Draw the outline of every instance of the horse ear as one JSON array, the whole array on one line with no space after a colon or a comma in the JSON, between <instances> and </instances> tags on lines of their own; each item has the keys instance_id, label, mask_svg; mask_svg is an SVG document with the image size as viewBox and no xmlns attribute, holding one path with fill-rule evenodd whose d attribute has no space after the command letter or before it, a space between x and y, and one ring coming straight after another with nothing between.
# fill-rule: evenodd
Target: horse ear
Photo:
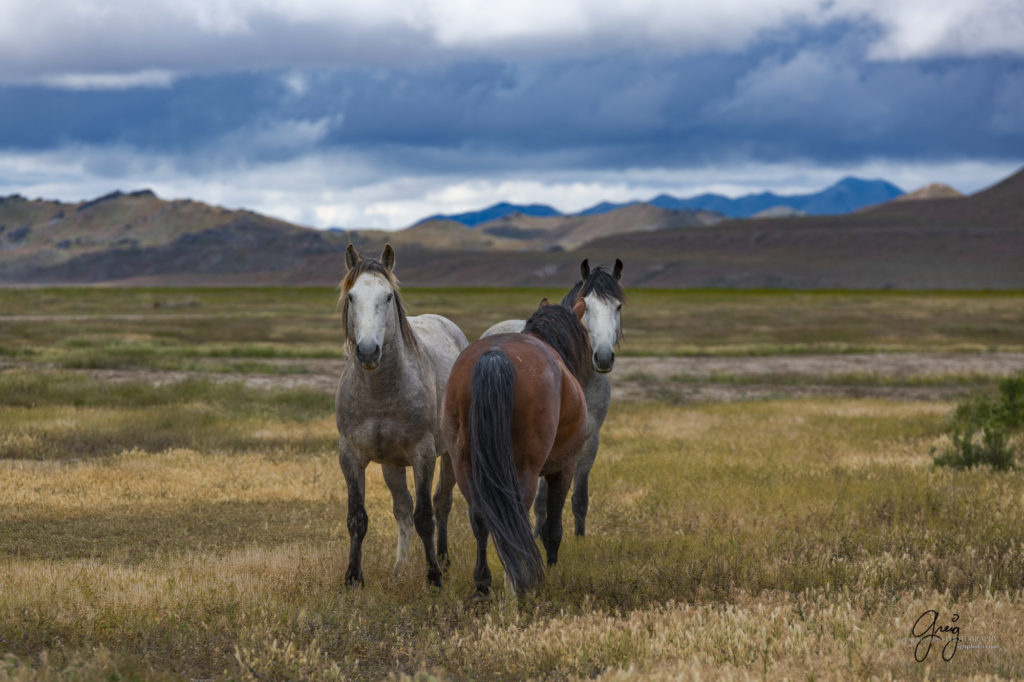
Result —
<instances>
[{"instance_id":1,"label":"horse ear","mask_svg":"<svg viewBox=\"0 0 1024 682\"><path fill-rule=\"evenodd\" d=\"M580 267L581 279L584 281L586 281L590 275L590 268L589 264L588 259L584 259L581 263Z\"/></svg>"},{"instance_id":2,"label":"horse ear","mask_svg":"<svg viewBox=\"0 0 1024 682\"><path fill-rule=\"evenodd\" d=\"M383 267L389 272L393 269L395 262L395 253L390 243L387 243L382 252L380 261Z\"/></svg>"},{"instance_id":3,"label":"horse ear","mask_svg":"<svg viewBox=\"0 0 1024 682\"><path fill-rule=\"evenodd\" d=\"M538 310L544 307L549 305L549 301L545 296L540 302L538 308Z\"/></svg>"},{"instance_id":4,"label":"horse ear","mask_svg":"<svg viewBox=\"0 0 1024 682\"><path fill-rule=\"evenodd\" d=\"M623 268L623 264L621 260L616 258L613 271L613 277L617 280L621 279L621 276Z\"/></svg>"},{"instance_id":5,"label":"horse ear","mask_svg":"<svg viewBox=\"0 0 1024 682\"><path fill-rule=\"evenodd\" d=\"M353 269L360 261L360 256L351 242L349 244L345 252L345 257L346 265L349 270Z\"/></svg>"},{"instance_id":6,"label":"horse ear","mask_svg":"<svg viewBox=\"0 0 1024 682\"><path fill-rule=\"evenodd\" d=\"M586 303L584 299L580 297L572 309L577 318L582 322L584 315L586 311Z\"/></svg>"}]
</instances>

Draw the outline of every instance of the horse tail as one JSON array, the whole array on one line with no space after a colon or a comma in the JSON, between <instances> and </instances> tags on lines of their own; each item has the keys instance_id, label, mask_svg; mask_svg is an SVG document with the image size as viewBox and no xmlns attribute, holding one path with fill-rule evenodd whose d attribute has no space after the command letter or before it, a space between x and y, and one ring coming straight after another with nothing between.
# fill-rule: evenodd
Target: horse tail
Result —
<instances>
[{"instance_id":1,"label":"horse tail","mask_svg":"<svg viewBox=\"0 0 1024 682\"><path fill-rule=\"evenodd\" d=\"M471 475L475 505L494 541L499 559L517 591L527 590L543 578L541 556L534 539L514 462L511 428L516 372L507 355L499 350L489 350L480 356L474 368L471 381L470 432Z\"/></svg>"}]
</instances>

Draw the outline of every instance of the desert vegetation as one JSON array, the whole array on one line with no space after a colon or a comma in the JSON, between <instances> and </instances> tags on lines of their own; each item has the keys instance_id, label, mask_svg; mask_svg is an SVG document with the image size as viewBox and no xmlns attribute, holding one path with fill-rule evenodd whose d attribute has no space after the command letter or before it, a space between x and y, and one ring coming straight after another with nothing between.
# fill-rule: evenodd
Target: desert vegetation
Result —
<instances>
[{"instance_id":1,"label":"desert vegetation","mask_svg":"<svg viewBox=\"0 0 1024 682\"><path fill-rule=\"evenodd\" d=\"M950 425L982 410L963 406L1012 402L1014 369L956 369L955 358L1018 358L1024 336L1024 295L629 292L624 352L641 358L727 361L731 358L919 357L913 372L824 372L817 363L778 372L741 364L719 374L691 369L675 377L616 370L615 382L646 387L613 403L592 477L587 539L565 538L558 563L535 594L473 603L473 542L463 499L457 496L451 524L452 563L440 592L424 585L420 555L394 573L396 530L378 466L367 470L369 533L364 548L365 589L344 588L347 534L329 384L297 384L290 379L336 367L342 352L332 290L33 289L0 292L0 679L378 679L389 675L447 679L598 678L602 679L1022 677L1024 653L1015 639L1024 626L1024 477L1019 468L937 466L933 454L953 446ZM410 290L405 295L409 312L442 311L474 336L497 318L529 312L542 291ZM690 400L688 387L748 387L767 386L768 397ZM912 399L887 393L893 386L921 389ZM828 395L777 392L824 385ZM1022 434L1007 426L1006 444L1019 449ZM947 362L938 373L928 371L930 356ZM921 638L932 622L937 639Z\"/></svg>"}]
</instances>

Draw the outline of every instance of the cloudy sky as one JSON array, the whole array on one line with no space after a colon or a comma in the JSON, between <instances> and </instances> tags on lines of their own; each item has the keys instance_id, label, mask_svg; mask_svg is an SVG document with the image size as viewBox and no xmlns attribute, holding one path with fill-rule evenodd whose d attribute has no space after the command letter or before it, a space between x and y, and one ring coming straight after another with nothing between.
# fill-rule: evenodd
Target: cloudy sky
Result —
<instances>
[{"instance_id":1,"label":"cloudy sky","mask_svg":"<svg viewBox=\"0 0 1024 682\"><path fill-rule=\"evenodd\" d=\"M663 191L684 197L709 190L732 195L767 189L783 192L817 190L847 175L885 178L908 190L936 180L972 193L1024 166L1024 3L1020 0L754 0L487 0L0 0L0 192L73 201L147 186L166 198L186 198L251 209L316 227L403 227L428 214L480 208L501 200L548 203L565 212L583 209L603 200L647 199Z\"/></svg>"}]
</instances>

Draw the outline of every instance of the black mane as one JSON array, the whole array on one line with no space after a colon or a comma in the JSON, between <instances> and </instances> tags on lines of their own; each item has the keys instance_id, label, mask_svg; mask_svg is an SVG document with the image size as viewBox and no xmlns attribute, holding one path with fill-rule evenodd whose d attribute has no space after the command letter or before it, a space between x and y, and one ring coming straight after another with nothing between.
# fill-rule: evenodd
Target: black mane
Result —
<instances>
[{"instance_id":1,"label":"black mane","mask_svg":"<svg viewBox=\"0 0 1024 682\"><path fill-rule=\"evenodd\" d=\"M626 302L625 293L619 281L603 266L598 266L591 271L589 278L577 282L563 298L561 304L567 306L572 307L579 298L594 294L601 298Z\"/></svg>"},{"instance_id":2,"label":"black mane","mask_svg":"<svg viewBox=\"0 0 1024 682\"><path fill-rule=\"evenodd\" d=\"M572 374L582 383L589 375L593 368L591 357L592 353L588 333L571 309L563 305L546 305L541 307L526 321L523 332L535 336L554 348Z\"/></svg>"}]
</instances>

